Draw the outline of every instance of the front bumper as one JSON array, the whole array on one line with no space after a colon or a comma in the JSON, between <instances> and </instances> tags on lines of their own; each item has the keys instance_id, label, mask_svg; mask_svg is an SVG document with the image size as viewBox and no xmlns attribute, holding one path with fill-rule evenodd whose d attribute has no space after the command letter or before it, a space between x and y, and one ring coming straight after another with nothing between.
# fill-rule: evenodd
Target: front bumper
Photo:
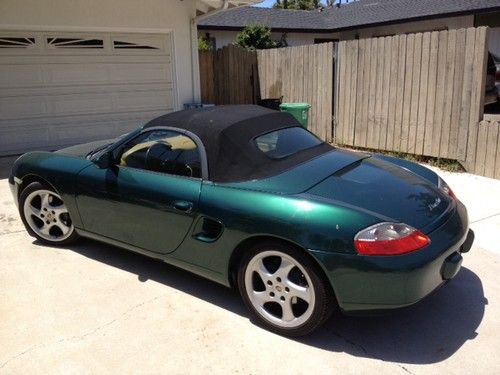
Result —
<instances>
[{"instance_id":1,"label":"front bumper","mask_svg":"<svg viewBox=\"0 0 500 375\"><path fill-rule=\"evenodd\" d=\"M18 206L18 196L19 186L22 182L22 181L12 175L10 175L8 179L10 189L16 206Z\"/></svg>"},{"instance_id":2,"label":"front bumper","mask_svg":"<svg viewBox=\"0 0 500 375\"><path fill-rule=\"evenodd\" d=\"M309 251L323 267L330 281L336 295L340 308L347 313L375 310L384 310L404 307L417 303L459 272L462 261L461 254L470 250L474 237L473 232L469 230L467 212L462 203L458 202L454 213L449 217L447 221L428 235L432 242L425 248L419 251L399 256L362 256L355 254L340 254L317 251Z\"/></svg>"}]
</instances>

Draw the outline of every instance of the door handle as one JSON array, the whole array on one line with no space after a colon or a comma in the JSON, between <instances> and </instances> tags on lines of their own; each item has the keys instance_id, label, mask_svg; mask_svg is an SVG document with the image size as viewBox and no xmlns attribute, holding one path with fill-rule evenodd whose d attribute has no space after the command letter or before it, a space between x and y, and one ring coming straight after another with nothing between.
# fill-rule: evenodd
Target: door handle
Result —
<instances>
[{"instance_id":1,"label":"door handle","mask_svg":"<svg viewBox=\"0 0 500 375\"><path fill-rule=\"evenodd\" d=\"M174 201L173 204L174 209L185 212L186 213L190 213L193 207L193 203L188 201L178 200L179 201Z\"/></svg>"}]
</instances>

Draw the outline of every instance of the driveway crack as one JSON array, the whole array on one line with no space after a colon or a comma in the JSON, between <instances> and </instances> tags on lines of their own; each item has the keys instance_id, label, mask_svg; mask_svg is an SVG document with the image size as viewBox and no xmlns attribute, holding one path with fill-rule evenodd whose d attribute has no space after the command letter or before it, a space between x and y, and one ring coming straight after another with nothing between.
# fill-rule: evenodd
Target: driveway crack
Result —
<instances>
[{"instance_id":1,"label":"driveway crack","mask_svg":"<svg viewBox=\"0 0 500 375\"><path fill-rule=\"evenodd\" d=\"M488 216L471 222L470 224L474 224L482 221L487 220L489 219L500 215L500 213L495 213L497 214L493 214Z\"/></svg>"},{"instance_id":2,"label":"driveway crack","mask_svg":"<svg viewBox=\"0 0 500 375\"><path fill-rule=\"evenodd\" d=\"M118 321L122 319L133 311L145 305L153 302L165 296L165 294L162 294L150 299L146 300L135 305L131 307L117 317L109 321L102 324L95 328L80 335L76 335L60 339L60 340L45 344L41 344L32 346L25 350L11 357L5 361L0 365L0 369L4 368L7 364L16 359L34 351L40 349L42 349L51 345L58 344L68 341L77 340L82 340L112 325Z\"/></svg>"},{"instance_id":3,"label":"driveway crack","mask_svg":"<svg viewBox=\"0 0 500 375\"><path fill-rule=\"evenodd\" d=\"M408 369L408 368L401 364L392 362L388 362L386 361L382 358L375 355L371 353L361 344L357 343L338 333L339 332L332 331L332 334L337 337L344 341L351 346L356 348L362 352L367 357L379 360L385 363L393 364L393 365L398 367L404 371L409 374L414 375L414 373Z\"/></svg>"}]
</instances>

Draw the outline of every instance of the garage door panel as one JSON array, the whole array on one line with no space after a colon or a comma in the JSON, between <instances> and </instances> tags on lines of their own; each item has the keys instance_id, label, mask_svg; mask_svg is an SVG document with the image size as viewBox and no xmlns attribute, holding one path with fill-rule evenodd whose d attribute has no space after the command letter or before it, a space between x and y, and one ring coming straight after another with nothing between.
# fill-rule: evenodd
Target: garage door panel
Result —
<instances>
[{"instance_id":1,"label":"garage door panel","mask_svg":"<svg viewBox=\"0 0 500 375\"><path fill-rule=\"evenodd\" d=\"M0 150L2 150L5 155L16 154L18 150L24 151L34 149L30 146L35 146L35 144L26 143L26 130L25 126L21 126L18 128L10 131L7 129L0 128ZM50 144L50 135L49 137L50 130L47 128L33 128L29 130L29 139L36 139L38 144Z\"/></svg>"},{"instance_id":2,"label":"garage door panel","mask_svg":"<svg viewBox=\"0 0 500 375\"><path fill-rule=\"evenodd\" d=\"M172 80L171 71L168 65L162 64L124 64L116 67L110 71L110 78L111 82L128 82L132 83L141 82L155 82L159 80L169 82Z\"/></svg>"},{"instance_id":3,"label":"garage door panel","mask_svg":"<svg viewBox=\"0 0 500 375\"><path fill-rule=\"evenodd\" d=\"M61 64L57 63L51 64L9 65L4 64L0 65L0 87L28 87L50 85L74 85L115 83L152 83L160 81L165 82L172 82L172 77L170 65L163 63L126 63L117 63L69 64Z\"/></svg>"},{"instance_id":4,"label":"garage door panel","mask_svg":"<svg viewBox=\"0 0 500 375\"><path fill-rule=\"evenodd\" d=\"M169 64L172 60L170 54L147 56L140 54L128 55L130 54L102 55L62 55L58 56L48 55L8 55L2 54L2 49L0 49L0 59L2 64L19 65L31 65L70 64L117 64L115 63L127 64L138 63L136 64L149 63L164 63Z\"/></svg>"},{"instance_id":5,"label":"garage door panel","mask_svg":"<svg viewBox=\"0 0 500 375\"><path fill-rule=\"evenodd\" d=\"M0 112L3 119L8 119L10 120L18 118L26 118L39 117L48 115L47 104L46 98L42 97L8 97L6 98L0 98Z\"/></svg>"},{"instance_id":6,"label":"garage door panel","mask_svg":"<svg viewBox=\"0 0 500 375\"><path fill-rule=\"evenodd\" d=\"M51 95L91 94L126 92L133 92L135 93L153 91L168 91L172 92L173 88L173 83L136 83L132 84L124 83L111 83L106 85L85 85L55 86L46 85L41 87L19 88L11 88L7 90L0 91L0 98L15 97L20 97L21 99L28 96L32 97L37 96L47 96L47 87L50 87L50 91Z\"/></svg>"},{"instance_id":7,"label":"garage door panel","mask_svg":"<svg viewBox=\"0 0 500 375\"><path fill-rule=\"evenodd\" d=\"M160 91L132 92L115 93L115 109L118 110L143 109L157 110L165 108L165 99L168 103L172 102L172 90L158 90ZM168 107L167 110L172 110L172 107Z\"/></svg>"},{"instance_id":8,"label":"garage door panel","mask_svg":"<svg viewBox=\"0 0 500 375\"><path fill-rule=\"evenodd\" d=\"M44 83L42 68L40 66L24 65L20 65L0 64L0 88L18 87L40 85ZM1 62L1 56L0 59Z\"/></svg>"},{"instance_id":9,"label":"garage door panel","mask_svg":"<svg viewBox=\"0 0 500 375\"><path fill-rule=\"evenodd\" d=\"M114 137L129 131L157 116L173 110L175 90L171 64L170 36L163 34L127 34L43 33L28 32L24 34L34 35L36 48L0 50L0 155L20 153L33 149L55 149L65 146L98 139ZM62 41L72 37L102 42L99 48L68 48ZM20 31L19 36L24 37Z\"/></svg>"},{"instance_id":10,"label":"garage door panel","mask_svg":"<svg viewBox=\"0 0 500 375\"><path fill-rule=\"evenodd\" d=\"M68 115L83 115L97 113L108 115L119 112L123 112L157 110L172 110L172 90L169 88L165 89L152 89L148 90L126 91L121 92L119 91L104 93L93 93L81 94L83 93L45 96L41 95L10 97L0 97L0 112L4 120L25 119L35 119L49 116L52 118Z\"/></svg>"},{"instance_id":11,"label":"garage door panel","mask_svg":"<svg viewBox=\"0 0 500 375\"><path fill-rule=\"evenodd\" d=\"M57 118L49 123L46 119L39 122L39 127L31 127L30 123L22 120L12 121L0 121L0 148L5 155L34 150L53 150L79 143L88 142L101 139L113 138L133 130L143 125L152 119L165 113L167 111L161 110L159 111L135 112L129 112L125 114L105 115L91 115L75 117L70 116ZM26 138L24 133L29 126L30 137Z\"/></svg>"},{"instance_id":12,"label":"garage door panel","mask_svg":"<svg viewBox=\"0 0 500 375\"><path fill-rule=\"evenodd\" d=\"M54 96L49 98L50 105L52 109L51 113L55 115L80 114L92 113L113 112L113 101L111 96L106 94L78 94L74 95Z\"/></svg>"},{"instance_id":13,"label":"garage door panel","mask_svg":"<svg viewBox=\"0 0 500 375\"><path fill-rule=\"evenodd\" d=\"M43 66L44 73L46 78L45 82L48 83L69 85L67 84L92 84L109 82L109 71L112 67L107 67L102 64L53 64Z\"/></svg>"}]
</instances>

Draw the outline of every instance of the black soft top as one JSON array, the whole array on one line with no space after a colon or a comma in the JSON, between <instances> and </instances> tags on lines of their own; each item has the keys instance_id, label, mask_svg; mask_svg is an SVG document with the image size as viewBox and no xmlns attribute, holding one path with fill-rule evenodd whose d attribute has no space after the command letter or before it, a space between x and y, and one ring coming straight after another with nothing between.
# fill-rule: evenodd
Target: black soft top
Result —
<instances>
[{"instance_id":1,"label":"black soft top","mask_svg":"<svg viewBox=\"0 0 500 375\"><path fill-rule=\"evenodd\" d=\"M209 179L216 182L232 182L258 179L271 176L284 171L299 163L303 162L331 150L331 146L324 143L281 159L272 159L259 150L253 138L279 129L300 126L294 117L287 113L277 111L254 105L230 105L178 111L161 116L147 123L143 128L162 127L173 127L186 130L194 134L201 139L206 151L208 161Z\"/></svg>"}]
</instances>

